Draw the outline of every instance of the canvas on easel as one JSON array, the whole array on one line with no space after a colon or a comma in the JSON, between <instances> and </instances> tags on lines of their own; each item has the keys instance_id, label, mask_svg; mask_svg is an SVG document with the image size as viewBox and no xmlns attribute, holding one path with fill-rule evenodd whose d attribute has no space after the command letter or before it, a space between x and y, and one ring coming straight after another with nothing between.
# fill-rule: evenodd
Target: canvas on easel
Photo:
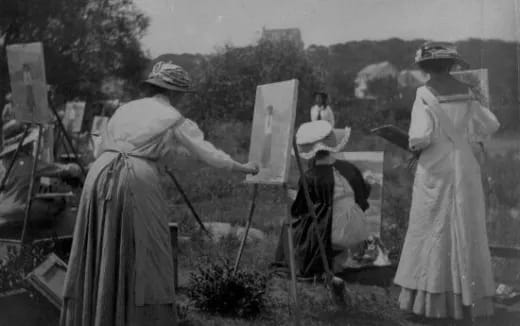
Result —
<instances>
[{"instance_id":1,"label":"canvas on easel","mask_svg":"<svg viewBox=\"0 0 520 326\"><path fill-rule=\"evenodd\" d=\"M249 155L249 161L257 163L260 170L258 174L254 176L248 176L245 182L260 184L285 184L288 180L290 157L296 110L296 106L298 93L298 80L293 80L261 85L257 86L251 140Z\"/></svg>"},{"instance_id":2,"label":"canvas on easel","mask_svg":"<svg viewBox=\"0 0 520 326\"><path fill-rule=\"evenodd\" d=\"M92 123L91 131L91 135L98 136L100 136L106 127L108 123L109 118L108 117L100 116L95 116Z\"/></svg>"},{"instance_id":3,"label":"canvas on easel","mask_svg":"<svg viewBox=\"0 0 520 326\"><path fill-rule=\"evenodd\" d=\"M41 147L42 145L41 154L41 160L49 164L54 162L54 129L52 124L48 124L43 126L45 127L42 129L42 142Z\"/></svg>"},{"instance_id":4,"label":"canvas on easel","mask_svg":"<svg viewBox=\"0 0 520 326\"><path fill-rule=\"evenodd\" d=\"M473 70L456 71L451 73L453 77L462 82L471 86L476 95L481 97L481 99L487 106L490 102L490 98L488 78L488 69L475 69Z\"/></svg>"},{"instance_id":5,"label":"canvas on easel","mask_svg":"<svg viewBox=\"0 0 520 326\"><path fill-rule=\"evenodd\" d=\"M81 132L81 128L82 126L85 109L85 102L75 101L73 102L67 102L66 104L65 115L63 121L66 130L70 133L77 133Z\"/></svg>"},{"instance_id":6,"label":"canvas on easel","mask_svg":"<svg viewBox=\"0 0 520 326\"><path fill-rule=\"evenodd\" d=\"M44 61L44 56L42 43L15 44L6 47L9 74L10 78L12 94L13 107L16 119L23 122L40 123L50 123L52 115L48 105L48 88L46 80Z\"/></svg>"},{"instance_id":7,"label":"canvas on easel","mask_svg":"<svg viewBox=\"0 0 520 326\"><path fill-rule=\"evenodd\" d=\"M291 149L293 145L293 136L298 90L298 80L292 80L257 86L256 93L251 141L249 156L249 161L259 165L259 174L246 176L246 182L253 184L253 189L245 231L242 238L240 247L235 261L234 272L238 270L241 257L243 253L250 226L251 228L259 184L281 185L286 193L289 170ZM299 316L296 282L296 277L291 228L287 228L290 260L291 280L291 293L294 305L296 325L298 324ZM290 214L287 208L286 213L286 220L290 221Z\"/></svg>"}]
</instances>

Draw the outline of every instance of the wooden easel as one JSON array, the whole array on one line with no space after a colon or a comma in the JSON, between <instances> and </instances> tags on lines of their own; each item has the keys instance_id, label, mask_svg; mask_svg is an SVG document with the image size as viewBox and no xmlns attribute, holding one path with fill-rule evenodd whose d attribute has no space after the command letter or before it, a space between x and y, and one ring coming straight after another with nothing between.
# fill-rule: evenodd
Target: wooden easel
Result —
<instances>
[{"instance_id":1,"label":"wooden easel","mask_svg":"<svg viewBox=\"0 0 520 326\"><path fill-rule=\"evenodd\" d=\"M301 181L302 180L306 202L313 221L311 226L318 241L320 255L326 274L326 278L325 283L327 284L332 281L333 274L327 260L325 248L323 241L318 231L318 219L315 213L313 205L309 193L308 186L306 182L305 175L294 136L292 145L296 159ZM291 277L291 294L293 301L295 313L294 325L300 325L301 318L300 313L297 296L297 291L296 270L294 258L294 252L292 234L290 204L287 184L285 182L282 186L284 190L286 203L285 216L287 228L287 234L289 254L289 261ZM236 259L234 267L234 273L238 270L250 227L251 227L253 217L256 204L256 200L258 192L258 184L254 184L250 204L246 227Z\"/></svg>"},{"instance_id":2,"label":"wooden easel","mask_svg":"<svg viewBox=\"0 0 520 326\"><path fill-rule=\"evenodd\" d=\"M291 294L293 302L295 314L294 315L294 325L300 326L300 314L297 296L296 274L292 236L292 231L290 225L291 218L290 211L290 205L287 193L288 188L285 182L282 186L286 195L285 197L286 203L286 223L290 226L287 228L288 236L289 258L291 277ZM236 259L233 272L236 273L238 270L241 258L243 253L249 230L251 226L255 208L256 206L256 200L258 192L258 184L254 184L253 187L246 227Z\"/></svg>"},{"instance_id":3,"label":"wooden easel","mask_svg":"<svg viewBox=\"0 0 520 326\"><path fill-rule=\"evenodd\" d=\"M0 185L0 191L4 189L6 183L22 148L25 140L32 126L37 128L38 135L35 148L33 152L32 168L31 173L28 193L24 215L24 219L21 236L18 242L21 244L25 244L28 223L30 217L30 213L34 199L49 198L69 197L69 194L55 193L40 194L35 192L34 187L38 163L40 159L40 153L43 131L43 124L32 122L24 122L24 132L20 140ZM86 171L80 161L76 151L57 113L53 107L49 106L54 115L57 119L57 125L58 129L63 135L74 156L73 158L80 167L84 177L86 175Z\"/></svg>"}]
</instances>

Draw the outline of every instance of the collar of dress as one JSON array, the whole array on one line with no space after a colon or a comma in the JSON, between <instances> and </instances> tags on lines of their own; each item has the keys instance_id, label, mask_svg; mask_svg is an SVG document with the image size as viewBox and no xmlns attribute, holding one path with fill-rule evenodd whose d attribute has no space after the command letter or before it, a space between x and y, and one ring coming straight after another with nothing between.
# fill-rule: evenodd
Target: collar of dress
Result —
<instances>
[{"instance_id":1,"label":"collar of dress","mask_svg":"<svg viewBox=\"0 0 520 326\"><path fill-rule=\"evenodd\" d=\"M167 105L171 105L169 98L165 95L161 94L157 94L152 97L161 103Z\"/></svg>"}]
</instances>

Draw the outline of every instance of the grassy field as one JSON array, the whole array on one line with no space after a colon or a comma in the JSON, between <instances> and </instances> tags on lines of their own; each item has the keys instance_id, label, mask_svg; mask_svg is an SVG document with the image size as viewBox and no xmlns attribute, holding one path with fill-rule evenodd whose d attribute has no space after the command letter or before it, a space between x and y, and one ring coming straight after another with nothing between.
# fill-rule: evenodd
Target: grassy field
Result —
<instances>
[{"instance_id":1,"label":"grassy field","mask_svg":"<svg viewBox=\"0 0 520 326\"><path fill-rule=\"evenodd\" d=\"M196 228L194 220L174 189L171 190L173 212L172 219L180 223L180 235L191 236L191 240L180 243L179 272L180 289L179 296L186 325L289 325L293 312L289 303L289 281L270 274L267 311L258 318L250 321L229 319L202 313L191 306L186 289L191 273L205 260L234 259L239 247L239 240L235 238L226 239L217 244L212 243L201 235L193 232ZM350 303L347 309L334 306L327 290L320 284L298 283L298 297L304 325L424 325L428 323L411 320L397 308L398 288L392 287L386 291L379 287L348 284L348 295ZM184 172L178 176L188 195L193 201L197 211L204 221L223 222L244 226L250 202L251 186L244 184L242 176L210 168L187 159L179 159L176 166ZM269 274L268 266L273 260L282 222L285 217L286 203L281 187L271 186L260 186L253 226L263 231L266 236L263 241L247 243L241 265L245 269L252 269ZM396 151L385 160L385 185L383 205L382 237L388 247L398 254L406 229L407 217L412 177L405 167L404 155ZM497 316L490 320L481 320L476 325L516 325L520 317L520 313L498 310ZM518 281L520 276L516 275L514 263L494 260L495 268L498 272L499 280ZM294 187L298 176L296 167L293 162L289 184ZM445 321L441 321L438 325L453 325ZM245 155L239 156L240 159L245 159Z\"/></svg>"}]
</instances>

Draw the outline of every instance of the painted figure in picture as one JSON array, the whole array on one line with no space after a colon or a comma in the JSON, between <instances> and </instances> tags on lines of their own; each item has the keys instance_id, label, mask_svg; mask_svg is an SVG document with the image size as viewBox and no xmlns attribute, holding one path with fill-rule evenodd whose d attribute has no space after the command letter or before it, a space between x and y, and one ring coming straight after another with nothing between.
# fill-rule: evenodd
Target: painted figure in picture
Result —
<instances>
[{"instance_id":1,"label":"painted figure in picture","mask_svg":"<svg viewBox=\"0 0 520 326\"><path fill-rule=\"evenodd\" d=\"M15 119L14 109L12 103L12 95L13 94L9 93L5 96L5 101L6 103L3 109L2 114L2 121L4 124L10 121Z\"/></svg>"},{"instance_id":2,"label":"painted figure in picture","mask_svg":"<svg viewBox=\"0 0 520 326\"><path fill-rule=\"evenodd\" d=\"M480 102L469 85L462 83L451 76L450 71L456 65L468 66L452 44L432 42L420 47L415 59L420 68L431 76L426 85L418 88L412 111L409 133L409 145L411 150L420 153L416 169L408 229L394 283L402 287L399 299L400 307L416 316L431 318L450 318L470 321L476 317L493 315L493 300L495 288L486 228L485 202L480 167L472 149L472 144L496 132L500 126L494 114Z\"/></svg>"},{"instance_id":3,"label":"painted figure in picture","mask_svg":"<svg viewBox=\"0 0 520 326\"><path fill-rule=\"evenodd\" d=\"M266 112L264 128L264 138L262 151L261 162L261 168L269 168L271 160L272 136L272 125L273 115L274 109L272 105L268 105L266 108Z\"/></svg>"},{"instance_id":4,"label":"painted figure in picture","mask_svg":"<svg viewBox=\"0 0 520 326\"><path fill-rule=\"evenodd\" d=\"M24 63L22 67L23 75L23 83L25 87L26 93L26 105L28 109L31 114L34 114L36 107L36 103L34 94L33 83L33 78L31 68L29 64L28 63Z\"/></svg>"}]
</instances>

